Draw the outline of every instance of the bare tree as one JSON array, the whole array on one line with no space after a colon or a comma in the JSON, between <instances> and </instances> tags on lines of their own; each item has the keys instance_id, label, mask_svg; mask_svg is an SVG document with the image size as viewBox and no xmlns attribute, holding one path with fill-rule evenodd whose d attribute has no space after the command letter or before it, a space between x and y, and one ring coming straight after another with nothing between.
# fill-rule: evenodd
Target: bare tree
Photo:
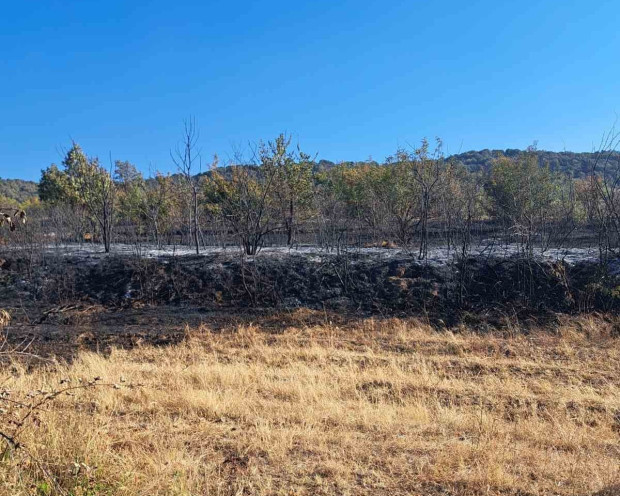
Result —
<instances>
[{"instance_id":1,"label":"bare tree","mask_svg":"<svg viewBox=\"0 0 620 496\"><path fill-rule=\"evenodd\" d=\"M620 133L613 128L602 137L593 167L590 172L590 191L594 196L591 200L594 209L597 222L601 260L605 260L608 253L616 253L620 240L620 164L613 153L620 143Z\"/></svg>"},{"instance_id":2,"label":"bare tree","mask_svg":"<svg viewBox=\"0 0 620 496\"><path fill-rule=\"evenodd\" d=\"M196 149L199 137L199 132L196 126L194 117L191 117L184 121L184 129L182 138L170 155L174 163L186 182L190 195L189 213L188 217L190 229L190 234L195 248L196 254L199 254L199 222L198 218L199 212L199 181L196 175L196 166L198 166L198 172L200 172L201 166L201 158L200 151Z\"/></svg>"}]
</instances>

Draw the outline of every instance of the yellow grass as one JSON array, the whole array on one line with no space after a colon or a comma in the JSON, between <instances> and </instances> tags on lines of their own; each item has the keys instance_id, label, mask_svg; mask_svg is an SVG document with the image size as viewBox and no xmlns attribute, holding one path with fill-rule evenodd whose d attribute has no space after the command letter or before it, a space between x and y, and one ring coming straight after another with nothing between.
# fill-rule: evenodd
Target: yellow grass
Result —
<instances>
[{"instance_id":1,"label":"yellow grass","mask_svg":"<svg viewBox=\"0 0 620 496\"><path fill-rule=\"evenodd\" d=\"M248 325L220 334L205 328L190 330L185 343L161 348L146 346L129 351L115 350L108 356L83 351L72 363L30 369L17 363L1 369L0 386L16 398L33 391L58 389L63 378L74 384L97 377L120 387L100 387L62 396L50 403L19 437L25 448L10 451L0 463L0 493L8 495L53 494L92 495L314 494L527 495L590 495L603 490L618 494L613 487L620 482L620 343L597 329L594 322L566 325L557 337L547 333L510 337L434 331L413 321L371 319L345 330L330 325L285 329L276 335Z\"/></svg>"}]
</instances>

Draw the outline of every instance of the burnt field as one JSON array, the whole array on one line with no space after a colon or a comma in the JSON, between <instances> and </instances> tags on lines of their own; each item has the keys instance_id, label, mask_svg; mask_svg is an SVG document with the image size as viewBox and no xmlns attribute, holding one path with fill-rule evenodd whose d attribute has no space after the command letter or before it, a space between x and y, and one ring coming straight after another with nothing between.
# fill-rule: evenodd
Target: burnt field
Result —
<instances>
[{"instance_id":1,"label":"burnt field","mask_svg":"<svg viewBox=\"0 0 620 496\"><path fill-rule=\"evenodd\" d=\"M479 255L459 260L436 257L431 262L398 250L369 250L337 254L309 249L296 251L266 250L252 258L222 249L196 255L112 253L70 249L38 252L35 259L13 250L1 255L1 298L12 319L0 341L1 431L8 439L0 466L0 495L50 494L272 495L357 494L471 496L615 496L620 489L620 412L618 342L620 334L620 274L614 261L604 265L575 251L558 258Z\"/></svg>"},{"instance_id":2,"label":"burnt field","mask_svg":"<svg viewBox=\"0 0 620 496\"><path fill-rule=\"evenodd\" d=\"M1 297L12 318L9 334L12 341L33 340L32 346L52 352L56 346L61 353L77 346L131 346L144 341L163 344L181 340L185 326L208 322L215 327L225 327L232 322L262 322L267 326L275 314L280 319L307 308L312 321L348 322L367 317L390 317L417 318L438 329L466 328L482 332L519 328L521 333L542 326L552 331L561 315L598 313L613 322L620 306L620 274L615 263L602 265L577 253L566 254L564 260L510 256L475 256L458 260L419 261L414 255L399 251L373 251L333 254L308 250L295 252L267 251L254 257L241 257L235 252L221 250L199 255L162 255L139 257L121 252L109 255L64 250L42 253L34 261L17 252L5 252L0 258Z\"/></svg>"}]
</instances>

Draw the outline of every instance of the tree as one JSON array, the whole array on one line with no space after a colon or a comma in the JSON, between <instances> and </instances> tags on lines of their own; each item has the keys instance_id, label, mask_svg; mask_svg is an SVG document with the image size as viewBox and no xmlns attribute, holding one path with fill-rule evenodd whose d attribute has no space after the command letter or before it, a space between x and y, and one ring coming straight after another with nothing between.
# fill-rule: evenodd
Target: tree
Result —
<instances>
[{"instance_id":1,"label":"tree","mask_svg":"<svg viewBox=\"0 0 620 496\"><path fill-rule=\"evenodd\" d=\"M413 149L413 151L399 150L396 155L398 161L417 186L417 193L419 200L419 218L417 224L420 229L420 236L419 259L425 259L428 253L428 243L429 231L428 226L431 210L436 200L436 193L445 174L446 168L442 151L442 141L437 137L435 150L431 153L429 149L429 143L427 139L423 139L420 147Z\"/></svg>"},{"instance_id":2,"label":"tree","mask_svg":"<svg viewBox=\"0 0 620 496\"><path fill-rule=\"evenodd\" d=\"M246 255L254 255L262 248L265 236L280 226L277 222L281 212L275 191L278 185L279 165L285 161L285 147L276 142L260 143L258 153L261 166L234 165L230 167L230 178L226 178L216 170L211 171L205 186L205 193L208 211L222 220L234 234Z\"/></svg>"},{"instance_id":3,"label":"tree","mask_svg":"<svg viewBox=\"0 0 620 496\"><path fill-rule=\"evenodd\" d=\"M620 134L613 128L602 138L599 150L595 154L595 159L589 174L590 190L592 194L591 203L594 208L597 228L599 235L599 247L601 254L601 260L606 259L609 252L613 253L617 252L620 241L620 162L618 158L618 153L614 151L620 143Z\"/></svg>"},{"instance_id":4,"label":"tree","mask_svg":"<svg viewBox=\"0 0 620 496\"><path fill-rule=\"evenodd\" d=\"M321 174L325 177L324 186L333 189L333 198L342 204L340 210L348 222L347 228L343 232L357 230L359 235L369 234L373 241L377 241L378 236L383 234L387 223L386 211L387 203L390 193L385 189L389 187L389 169L373 163L365 163L358 165L347 163L341 163L326 173Z\"/></svg>"},{"instance_id":5,"label":"tree","mask_svg":"<svg viewBox=\"0 0 620 496\"><path fill-rule=\"evenodd\" d=\"M114 179L117 186L118 194L118 211L117 218L121 227L125 233L133 233L136 242L140 240L145 234L145 219L143 214L145 199L145 181L143 176L131 162L117 160L115 164Z\"/></svg>"},{"instance_id":6,"label":"tree","mask_svg":"<svg viewBox=\"0 0 620 496\"><path fill-rule=\"evenodd\" d=\"M403 246L409 246L413 238L415 225L420 213L419 205L420 189L412 174L412 162L409 156L402 151L396 153L397 160L388 157L388 165L383 182L387 185L387 193L382 201L386 206L390 220L391 232L396 241Z\"/></svg>"},{"instance_id":7,"label":"tree","mask_svg":"<svg viewBox=\"0 0 620 496\"><path fill-rule=\"evenodd\" d=\"M267 174L274 174L274 192L276 207L279 211L282 225L287 235L287 245L292 245L294 241L294 234L299 224L304 221L303 215L308 214L308 210L311 205L312 191L312 164L310 156L302 152L298 148L296 153L289 150L291 138L281 133L275 140L261 147L260 152L261 164Z\"/></svg>"},{"instance_id":8,"label":"tree","mask_svg":"<svg viewBox=\"0 0 620 496\"><path fill-rule=\"evenodd\" d=\"M64 203L70 200L77 200L77 193L73 187L69 176L66 172L62 171L53 163L49 168L42 170L41 179L38 186L38 190L39 198L43 201L53 203Z\"/></svg>"},{"instance_id":9,"label":"tree","mask_svg":"<svg viewBox=\"0 0 620 496\"><path fill-rule=\"evenodd\" d=\"M541 234L541 229L544 224L552 215L554 202L557 198L558 186L558 178L545 166L540 167L534 148L513 157L500 156L493 162L486 188L491 202L489 211L506 226L509 232L515 233L520 241L525 252L531 254L536 236Z\"/></svg>"},{"instance_id":10,"label":"tree","mask_svg":"<svg viewBox=\"0 0 620 496\"><path fill-rule=\"evenodd\" d=\"M155 178L147 182L144 198L143 214L152 227L155 240L157 247L161 247L161 239L160 235L162 227L166 222L172 207L171 202L172 181L170 176L165 176L157 172Z\"/></svg>"},{"instance_id":11,"label":"tree","mask_svg":"<svg viewBox=\"0 0 620 496\"><path fill-rule=\"evenodd\" d=\"M313 199L313 207L317 214L317 243L330 251L334 248L339 255L341 247L345 244L348 230L351 226L347 203L342 192L342 177L345 166L341 165L330 169L318 172L315 176L315 193Z\"/></svg>"},{"instance_id":12,"label":"tree","mask_svg":"<svg viewBox=\"0 0 620 496\"><path fill-rule=\"evenodd\" d=\"M89 159L75 141L62 162L64 170L60 170L53 164L46 170L42 171L42 177L40 189L41 200L45 201L65 203L85 210L93 223L100 229L105 250L107 254L110 250L115 210L116 188L109 172L99 164L98 158Z\"/></svg>"},{"instance_id":13,"label":"tree","mask_svg":"<svg viewBox=\"0 0 620 496\"><path fill-rule=\"evenodd\" d=\"M156 172L155 176L147 179L129 162L116 161L115 170L115 180L119 188L119 210L125 218L128 223L136 228L138 236L145 234L143 227L152 233L153 239L157 247L161 246L161 235L162 224L165 224L172 207L172 177Z\"/></svg>"},{"instance_id":14,"label":"tree","mask_svg":"<svg viewBox=\"0 0 620 496\"><path fill-rule=\"evenodd\" d=\"M91 217L95 219L101 231L104 248L106 254L110 252L115 211L116 188L110 174L104 167L100 166L97 157L88 161L88 165L76 178L76 182L78 186L83 204Z\"/></svg>"},{"instance_id":15,"label":"tree","mask_svg":"<svg viewBox=\"0 0 620 496\"><path fill-rule=\"evenodd\" d=\"M451 248L458 249L457 255L462 258L467 257L470 247L474 222L480 219L483 213L483 204L484 192L479 173L469 173L462 165L449 162L444 172L444 177L437 192L438 202L438 215L442 222L445 242L449 255Z\"/></svg>"},{"instance_id":16,"label":"tree","mask_svg":"<svg viewBox=\"0 0 620 496\"><path fill-rule=\"evenodd\" d=\"M195 248L196 254L199 254L199 222L198 218L199 210L199 198L198 198L200 187L198 178L196 175L196 162L198 162L198 168L200 173L201 158L197 146L199 135L194 118L191 117L184 122L184 129L181 141L176 147L174 151L170 153L172 160L184 179L190 195L188 221L189 219L190 232Z\"/></svg>"}]
</instances>

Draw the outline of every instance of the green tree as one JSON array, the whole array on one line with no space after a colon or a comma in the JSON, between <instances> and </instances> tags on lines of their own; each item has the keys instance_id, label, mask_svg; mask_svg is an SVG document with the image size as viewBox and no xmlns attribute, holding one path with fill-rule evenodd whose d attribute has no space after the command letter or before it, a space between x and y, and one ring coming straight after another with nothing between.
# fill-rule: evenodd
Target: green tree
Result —
<instances>
[{"instance_id":1,"label":"green tree","mask_svg":"<svg viewBox=\"0 0 620 496\"><path fill-rule=\"evenodd\" d=\"M161 227L166 224L171 205L172 177L161 175L158 171L154 177L147 180L142 175L130 162L117 161L115 168L115 180L119 190L118 207L119 215L123 216L128 225L134 226L137 237L141 236L150 231L157 246L161 247Z\"/></svg>"},{"instance_id":2,"label":"green tree","mask_svg":"<svg viewBox=\"0 0 620 496\"><path fill-rule=\"evenodd\" d=\"M310 211L313 188L312 167L311 157L298 149L294 152L290 150L291 138L281 133L275 141L261 147L260 152L261 163L267 174L273 172L274 180L274 186L273 190L276 204L281 219L282 225L287 235L287 245L292 245L294 241L294 236L297 229L306 219L310 215Z\"/></svg>"},{"instance_id":3,"label":"green tree","mask_svg":"<svg viewBox=\"0 0 620 496\"><path fill-rule=\"evenodd\" d=\"M526 252L531 254L535 239L544 223L553 216L555 202L558 198L559 188L558 177L551 172L547 166L540 166L534 149L530 148L525 152L514 157L499 156L493 163L486 186L490 202L489 212L503 223L511 233L516 234Z\"/></svg>"},{"instance_id":4,"label":"green tree","mask_svg":"<svg viewBox=\"0 0 620 496\"><path fill-rule=\"evenodd\" d=\"M109 172L99 164L99 160L95 158L89 159L75 141L62 162L64 170L60 170L54 165L43 171L41 180L40 195L43 201L66 203L76 207L83 208L88 214L92 222L100 229L106 254L110 250L115 211L116 187Z\"/></svg>"},{"instance_id":5,"label":"green tree","mask_svg":"<svg viewBox=\"0 0 620 496\"><path fill-rule=\"evenodd\" d=\"M131 227L133 232L138 240L143 234L144 217L143 212L145 200L145 181L143 175L138 171L134 165L126 161L115 161L115 168L114 177L118 192L118 212L117 217L127 228Z\"/></svg>"},{"instance_id":6,"label":"green tree","mask_svg":"<svg viewBox=\"0 0 620 496\"><path fill-rule=\"evenodd\" d=\"M286 141L279 138L272 142L260 143L258 153L261 166L255 167L244 165L231 166L229 177L225 177L216 170L212 170L208 176L204 188L207 210L222 221L233 232L246 255L255 255L262 247L266 235L278 229L282 221L282 199L290 199L285 195L279 196L276 192L287 161Z\"/></svg>"},{"instance_id":7,"label":"green tree","mask_svg":"<svg viewBox=\"0 0 620 496\"><path fill-rule=\"evenodd\" d=\"M51 203L59 203L72 202L77 200L77 193L68 174L64 171L61 171L54 163L48 168L42 171L41 178L38 187L39 198L43 201Z\"/></svg>"},{"instance_id":8,"label":"green tree","mask_svg":"<svg viewBox=\"0 0 620 496\"><path fill-rule=\"evenodd\" d=\"M426 258L428 252L429 222L433 209L436 205L441 184L445 180L447 168L442 151L442 141L437 137L435 149L431 152L429 143L427 139L423 139L421 145L411 151L402 150L397 151L396 157L398 165L403 170L400 174L404 186L408 194L415 198L418 204L418 218L416 226L420 231L419 259ZM406 218L410 219L409 204L406 203L408 213Z\"/></svg>"}]
</instances>

